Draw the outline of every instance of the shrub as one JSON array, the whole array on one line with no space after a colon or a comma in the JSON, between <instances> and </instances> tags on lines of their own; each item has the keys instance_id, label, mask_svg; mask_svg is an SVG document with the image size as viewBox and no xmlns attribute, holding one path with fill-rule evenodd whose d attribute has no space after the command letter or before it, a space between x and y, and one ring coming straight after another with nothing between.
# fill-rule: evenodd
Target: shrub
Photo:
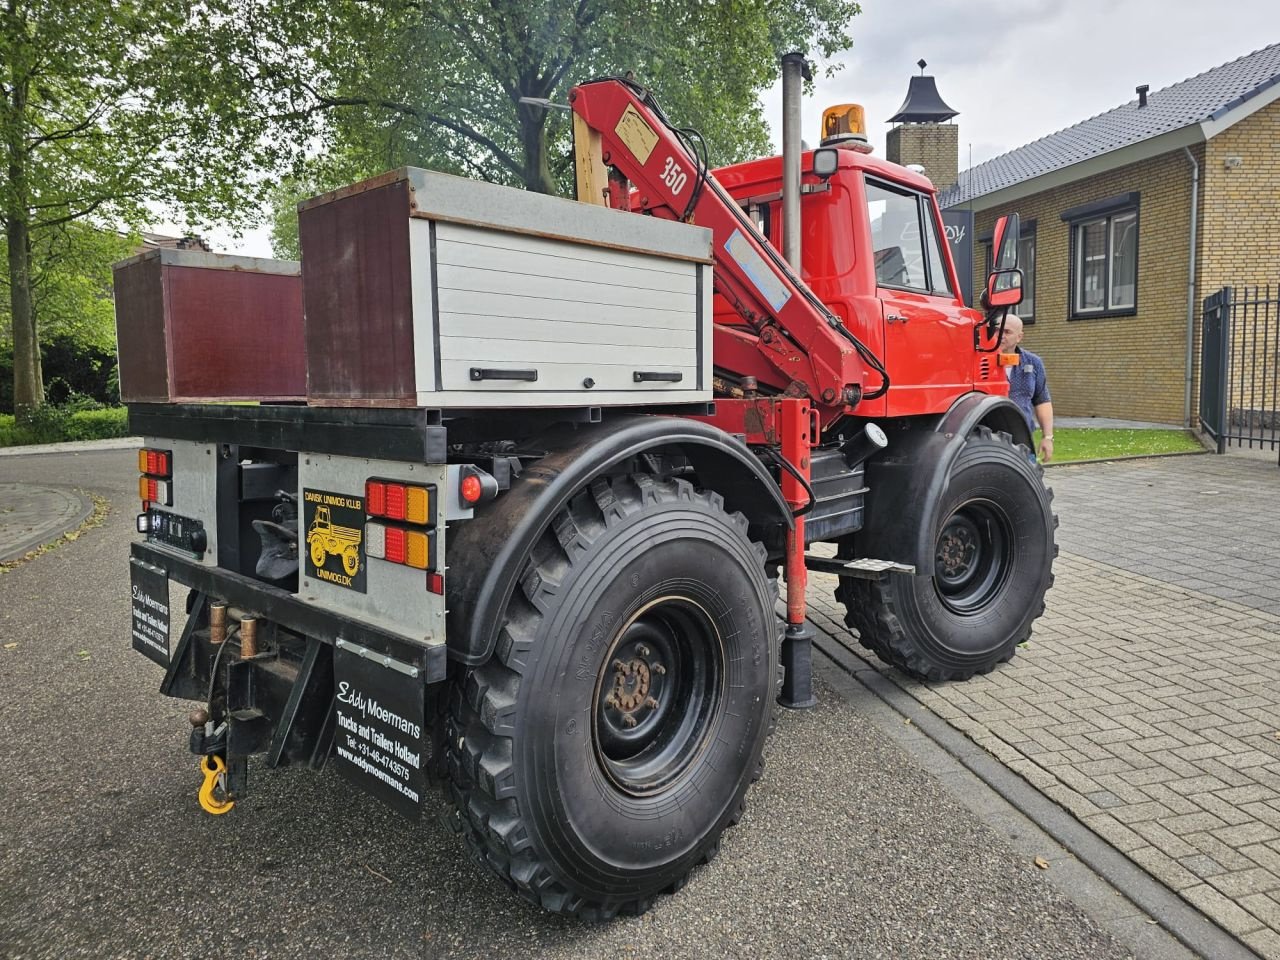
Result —
<instances>
[{"instance_id":1,"label":"shrub","mask_svg":"<svg viewBox=\"0 0 1280 960\"><path fill-rule=\"evenodd\" d=\"M90 399L81 398L65 406L45 405L21 423L16 423L13 415L0 415L0 446L12 446L123 437L128 436L127 408L121 407L103 408Z\"/></svg>"}]
</instances>

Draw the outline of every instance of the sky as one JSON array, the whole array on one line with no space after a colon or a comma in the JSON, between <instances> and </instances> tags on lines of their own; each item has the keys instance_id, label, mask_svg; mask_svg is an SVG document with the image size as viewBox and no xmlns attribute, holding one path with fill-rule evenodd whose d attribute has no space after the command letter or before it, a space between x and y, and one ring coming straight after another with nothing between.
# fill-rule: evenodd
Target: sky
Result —
<instances>
[{"instance_id":1,"label":"sky","mask_svg":"<svg viewBox=\"0 0 1280 960\"><path fill-rule=\"evenodd\" d=\"M819 68L814 93L803 101L804 140L815 146L823 107L851 101L863 104L875 153L883 157L888 120L901 105L918 59L925 59L943 100L959 113L960 169L985 160L1133 99L1135 86L1145 83L1154 91L1280 40L1280 4L1273 0L951 0L862 0L863 11L853 22L854 46L832 60L843 67L831 79L822 74L827 62L811 56ZM206 233L216 251L270 257L269 230L261 227L237 239L221 230ZM779 83L761 97L775 148L781 143L781 96ZM174 225L155 224L157 232L181 233Z\"/></svg>"}]
</instances>

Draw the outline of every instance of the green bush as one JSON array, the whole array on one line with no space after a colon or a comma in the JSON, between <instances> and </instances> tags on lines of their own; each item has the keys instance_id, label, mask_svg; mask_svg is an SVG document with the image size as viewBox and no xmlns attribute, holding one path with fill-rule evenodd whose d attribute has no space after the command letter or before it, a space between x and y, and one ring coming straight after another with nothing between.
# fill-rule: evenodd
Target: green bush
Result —
<instances>
[{"instance_id":1,"label":"green bush","mask_svg":"<svg viewBox=\"0 0 1280 960\"><path fill-rule=\"evenodd\" d=\"M45 405L19 425L13 416L0 414L0 446L13 446L122 437L128 436L127 408L121 407L93 409L83 398L77 398L65 406Z\"/></svg>"}]
</instances>

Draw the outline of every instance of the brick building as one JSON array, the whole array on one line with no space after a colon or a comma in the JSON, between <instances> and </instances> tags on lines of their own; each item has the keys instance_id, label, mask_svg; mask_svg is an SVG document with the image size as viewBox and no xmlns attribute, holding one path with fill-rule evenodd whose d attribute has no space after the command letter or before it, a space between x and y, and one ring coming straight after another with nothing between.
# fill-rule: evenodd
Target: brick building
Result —
<instances>
[{"instance_id":1,"label":"brick building","mask_svg":"<svg viewBox=\"0 0 1280 960\"><path fill-rule=\"evenodd\" d=\"M1029 324L1027 345L1046 358L1056 410L1060 415L1115 417L1170 423L1194 421L1198 384L1200 305L1204 297L1225 285L1276 284L1280 279L1280 42L1155 92L1139 86L1134 100L966 170L939 197L943 209L974 211L976 289L980 289L989 257L989 239L997 216L1017 211L1023 224L1020 264L1025 270L1026 299L1019 311ZM926 164L923 155L903 152L898 162Z\"/></svg>"}]
</instances>

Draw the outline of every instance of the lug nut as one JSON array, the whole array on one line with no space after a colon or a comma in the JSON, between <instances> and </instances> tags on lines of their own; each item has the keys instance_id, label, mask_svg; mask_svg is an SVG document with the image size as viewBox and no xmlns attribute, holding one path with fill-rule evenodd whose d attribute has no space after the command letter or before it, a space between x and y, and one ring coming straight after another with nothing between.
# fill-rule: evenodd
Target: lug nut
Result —
<instances>
[{"instance_id":1,"label":"lug nut","mask_svg":"<svg viewBox=\"0 0 1280 960\"><path fill-rule=\"evenodd\" d=\"M652 651L645 645L641 644L636 647L637 654L641 657L648 657Z\"/></svg>"},{"instance_id":2,"label":"lug nut","mask_svg":"<svg viewBox=\"0 0 1280 960\"><path fill-rule=\"evenodd\" d=\"M618 704L616 696L611 693L606 697L605 702L606 706L616 708Z\"/></svg>"},{"instance_id":3,"label":"lug nut","mask_svg":"<svg viewBox=\"0 0 1280 960\"><path fill-rule=\"evenodd\" d=\"M656 710L660 705L658 701L654 697L650 697L646 699L645 704L646 707L651 710Z\"/></svg>"},{"instance_id":4,"label":"lug nut","mask_svg":"<svg viewBox=\"0 0 1280 960\"><path fill-rule=\"evenodd\" d=\"M665 675L667 671L664 664L658 663L653 663L651 666L651 671L659 675Z\"/></svg>"},{"instance_id":5,"label":"lug nut","mask_svg":"<svg viewBox=\"0 0 1280 960\"><path fill-rule=\"evenodd\" d=\"M615 659L612 666L615 670L620 671L624 671L626 668L626 664L619 659Z\"/></svg>"},{"instance_id":6,"label":"lug nut","mask_svg":"<svg viewBox=\"0 0 1280 960\"><path fill-rule=\"evenodd\" d=\"M637 725L637 719L632 715L627 714L623 719L625 727L632 728Z\"/></svg>"}]
</instances>

